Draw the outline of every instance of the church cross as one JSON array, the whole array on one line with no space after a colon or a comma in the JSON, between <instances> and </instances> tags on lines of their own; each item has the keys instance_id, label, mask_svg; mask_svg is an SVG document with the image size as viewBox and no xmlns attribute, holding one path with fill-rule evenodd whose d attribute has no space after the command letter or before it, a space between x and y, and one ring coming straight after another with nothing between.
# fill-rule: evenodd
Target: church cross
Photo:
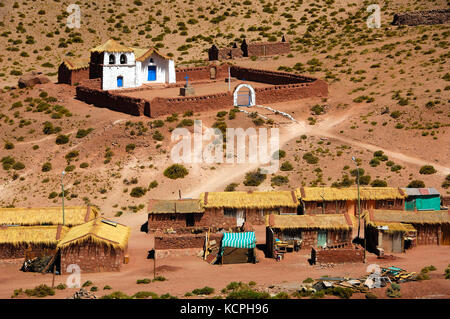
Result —
<instances>
[{"instance_id":1,"label":"church cross","mask_svg":"<svg viewBox=\"0 0 450 319\"><path fill-rule=\"evenodd\" d=\"M189 77L186 73L186 76L183 78L186 79L186 86L188 86L188 81Z\"/></svg>"}]
</instances>

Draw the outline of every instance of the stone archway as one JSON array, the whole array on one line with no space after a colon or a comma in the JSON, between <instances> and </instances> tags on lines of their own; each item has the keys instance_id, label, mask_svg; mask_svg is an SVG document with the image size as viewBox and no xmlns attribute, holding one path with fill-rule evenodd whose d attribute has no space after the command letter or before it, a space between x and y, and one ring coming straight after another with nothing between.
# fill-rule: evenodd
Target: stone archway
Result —
<instances>
[{"instance_id":1,"label":"stone archway","mask_svg":"<svg viewBox=\"0 0 450 319\"><path fill-rule=\"evenodd\" d=\"M251 85L247 84L243 83L243 84L238 85L235 90L233 96L233 105L238 107L243 106L249 107L255 105L255 91ZM245 93L243 93L239 94L240 89L244 89ZM245 101L245 103L242 102L243 98Z\"/></svg>"}]
</instances>

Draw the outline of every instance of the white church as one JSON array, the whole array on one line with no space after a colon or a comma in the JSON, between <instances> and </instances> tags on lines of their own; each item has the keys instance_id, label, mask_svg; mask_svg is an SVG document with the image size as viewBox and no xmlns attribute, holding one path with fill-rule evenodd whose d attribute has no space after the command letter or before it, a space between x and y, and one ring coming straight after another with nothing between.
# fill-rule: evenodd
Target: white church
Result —
<instances>
[{"instance_id":1,"label":"white church","mask_svg":"<svg viewBox=\"0 0 450 319\"><path fill-rule=\"evenodd\" d=\"M124 46L111 38L105 43L91 50L91 55L89 68L90 78L101 78L102 90L110 90L139 87L145 84L150 84L154 83L163 84L170 84L176 82L175 64L173 60L161 54L155 48L145 49L133 48Z\"/></svg>"}]
</instances>

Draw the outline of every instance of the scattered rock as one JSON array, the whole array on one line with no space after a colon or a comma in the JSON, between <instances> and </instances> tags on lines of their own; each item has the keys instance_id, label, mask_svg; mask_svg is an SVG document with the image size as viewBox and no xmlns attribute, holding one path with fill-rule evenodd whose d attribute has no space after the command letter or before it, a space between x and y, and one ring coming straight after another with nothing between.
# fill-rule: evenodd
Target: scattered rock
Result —
<instances>
[{"instance_id":1,"label":"scattered rock","mask_svg":"<svg viewBox=\"0 0 450 319\"><path fill-rule=\"evenodd\" d=\"M80 290L74 293L75 294L71 297L66 298L68 299L97 299L96 295L90 292L89 292L82 288L80 288Z\"/></svg>"},{"instance_id":2,"label":"scattered rock","mask_svg":"<svg viewBox=\"0 0 450 319\"><path fill-rule=\"evenodd\" d=\"M32 87L37 84L42 84L49 83L50 81L47 77L42 74L42 72L37 72L33 71L33 72L26 74L20 78L19 79L18 84L19 88Z\"/></svg>"}]
</instances>

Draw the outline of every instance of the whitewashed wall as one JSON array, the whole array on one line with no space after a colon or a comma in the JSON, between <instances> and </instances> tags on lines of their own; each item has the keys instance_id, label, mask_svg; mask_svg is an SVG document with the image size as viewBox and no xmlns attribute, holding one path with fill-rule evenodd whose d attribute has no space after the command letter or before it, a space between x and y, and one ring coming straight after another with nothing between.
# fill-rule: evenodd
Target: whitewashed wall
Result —
<instances>
[{"instance_id":1,"label":"whitewashed wall","mask_svg":"<svg viewBox=\"0 0 450 319\"><path fill-rule=\"evenodd\" d=\"M104 55L104 64L103 69L102 90L111 90L118 89L117 82L117 77L122 76L123 78L123 88L133 88L137 86L135 72L135 57L134 52L120 53L110 53L106 52ZM125 54L127 58L127 64L120 64L120 55ZM114 54L115 58L115 64L109 64L109 58L110 54Z\"/></svg>"}]
</instances>

